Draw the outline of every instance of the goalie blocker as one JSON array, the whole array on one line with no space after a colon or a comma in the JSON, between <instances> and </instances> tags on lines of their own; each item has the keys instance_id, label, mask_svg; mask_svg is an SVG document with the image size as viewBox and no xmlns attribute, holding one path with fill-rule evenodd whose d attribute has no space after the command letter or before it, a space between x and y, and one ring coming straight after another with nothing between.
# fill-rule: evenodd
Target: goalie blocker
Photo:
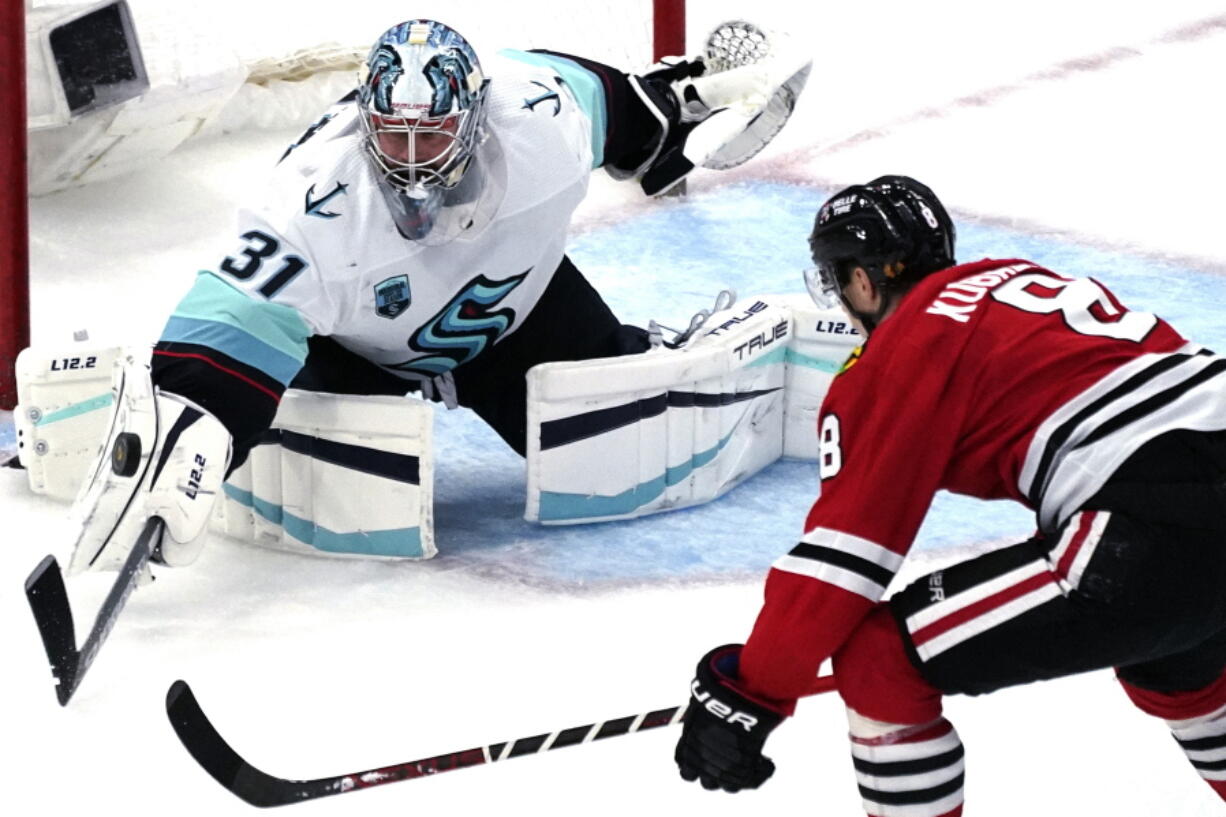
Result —
<instances>
[{"instance_id":1,"label":"goalie blocker","mask_svg":"<svg viewBox=\"0 0 1226 817\"><path fill-rule=\"evenodd\" d=\"M15 412L20 456L32 491L67 500L80 494L73 511L80 529L71 569L116 569L144 520L155 513L165 515L169 534L158 560L173 566L188 563L197 557L212 510L211 529L250 543L296 552L359 557L426 558L436 553L432 529L431 404L410 398L341 396L288 390L273 426L245 463L220 484L229 458L229 436L210 415L177 396L154 392L143 355L116 348L85 351L68 348L23 350L17 361L19 404ZM201 412L201 427L210 427L216 452L186 452L187 438L166 452L161 442L184 412ZM185 512L175 508L173 486L181 488L176 498L191 510L190 526L175 523ZM149 492L149 466L164 461L157 491ZM126 462L119 473L110 463L117 444ZM225 457L218 456L224 434ZM196 456L206 459L207 475Z\"/></svg>"},{"instance_id":2,"label":"goalie blocker","mask_svg":"<svg viewBox=\"0 0 1226 817\"><path fill-rule=\"evenodd\" d=\"M163 535L153 548L153 560L175 567L195 561L202 546L211 508L231 457L230 436L220 422L207 411L177 395L162 393L153 386L147 363L129 354L118 356L113 365L112 406L108 429L73 506L71 516L76 532L69 572L78 573L88 570L117 570L123 565L147 519L157 516L165 522Z\"/></svg>"}]
</instances>

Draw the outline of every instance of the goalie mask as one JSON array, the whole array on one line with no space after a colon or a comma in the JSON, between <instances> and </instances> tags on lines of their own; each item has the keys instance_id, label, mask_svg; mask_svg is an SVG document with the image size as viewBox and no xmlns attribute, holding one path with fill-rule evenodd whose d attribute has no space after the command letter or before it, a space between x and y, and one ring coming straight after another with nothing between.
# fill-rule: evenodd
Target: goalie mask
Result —
<instances>
[{"instance_id":1,"label":"goalie mask","mask_svg":"<svg viewBox=\"0 0 1226 817\"><path fill-rule=\"evenodd\" d=\"M374 44L367 60L359 90L360 119L364 134L364 145L398 230L406 239L428 243L444 243L478 224L481 213L496 207L498 196L488 172L474 161L478 149L485 143L484 110L489 85L471 46L459 33L444 25L430 20L411 20L390 28Z\"/></svg>"}]
</instances>

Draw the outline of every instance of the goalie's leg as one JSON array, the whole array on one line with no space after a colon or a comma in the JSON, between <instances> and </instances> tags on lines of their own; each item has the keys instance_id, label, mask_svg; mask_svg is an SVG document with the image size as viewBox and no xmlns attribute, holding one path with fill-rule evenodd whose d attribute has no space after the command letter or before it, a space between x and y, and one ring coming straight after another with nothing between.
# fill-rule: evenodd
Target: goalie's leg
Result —
<instances>
[{"instance_id":1,"label":"goalie's leg","mask_svg":"<svg viewBox=\"0 0 1226 817\"><path fill-rule=\"evenodd\" d=\"M647 331L620 322L599 294L567 257L563 258L543 295L518 329L473 360L453 370L459 404L473 410L521 456L526 452L527 371L536 365L545 362L583 360L640 353L649 349Z\"/></svg>"}]
</instances>

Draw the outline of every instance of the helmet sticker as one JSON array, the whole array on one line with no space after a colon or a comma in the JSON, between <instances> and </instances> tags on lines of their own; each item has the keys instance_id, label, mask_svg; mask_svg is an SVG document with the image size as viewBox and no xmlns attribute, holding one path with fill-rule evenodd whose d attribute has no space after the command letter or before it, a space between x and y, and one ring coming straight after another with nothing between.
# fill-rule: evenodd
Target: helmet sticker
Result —
<instances>
[{"instance_id":1,"label":"helmet sticker","mask_svg":"<svg viewBox=\"0 0 1226 817\"><path fill-rule=\"evenodd\" d=\"M394 48L387 44L380 44L370 59L370 77L362 88L365 103L369 104L381 113L389 114L393 112L391 97L393 87L398 79L404 72L399 55Z\"/></svg>"}]
</instances>

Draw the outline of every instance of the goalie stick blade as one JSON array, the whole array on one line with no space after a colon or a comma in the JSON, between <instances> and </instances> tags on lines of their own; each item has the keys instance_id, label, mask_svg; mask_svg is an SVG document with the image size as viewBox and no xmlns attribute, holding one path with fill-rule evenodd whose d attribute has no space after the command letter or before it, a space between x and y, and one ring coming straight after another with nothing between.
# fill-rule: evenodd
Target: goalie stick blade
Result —
<instances>
[{"instance_id":1,"label":"goalie stick blade","mask_svg":"<svg viewBox=\"0 0 1226 817\"><path fill-rule=\"evenodd\" d=\"M61 705L66 705L76 687L79 654L76 648L75 628L62 573L55 558L48 554L25 580L25 592L38 628L53 675L57 681L56 694Z\"/></svg>"},{"instance_id":2,"label":"goalie stick blade","mask_svg":"<svg viewBox=\"0 0 1226 817\"><path fill-rule=\"evenodd\" d=\"M84 645L78 651L72 613L61 570L53 556L45 557L26 580L26 594L57 683L56 694L60 705L66 706L89 669L136 585L163 533L165 522L155 515L148 520L98 611Z\"/></svg>"}]
</instances>

